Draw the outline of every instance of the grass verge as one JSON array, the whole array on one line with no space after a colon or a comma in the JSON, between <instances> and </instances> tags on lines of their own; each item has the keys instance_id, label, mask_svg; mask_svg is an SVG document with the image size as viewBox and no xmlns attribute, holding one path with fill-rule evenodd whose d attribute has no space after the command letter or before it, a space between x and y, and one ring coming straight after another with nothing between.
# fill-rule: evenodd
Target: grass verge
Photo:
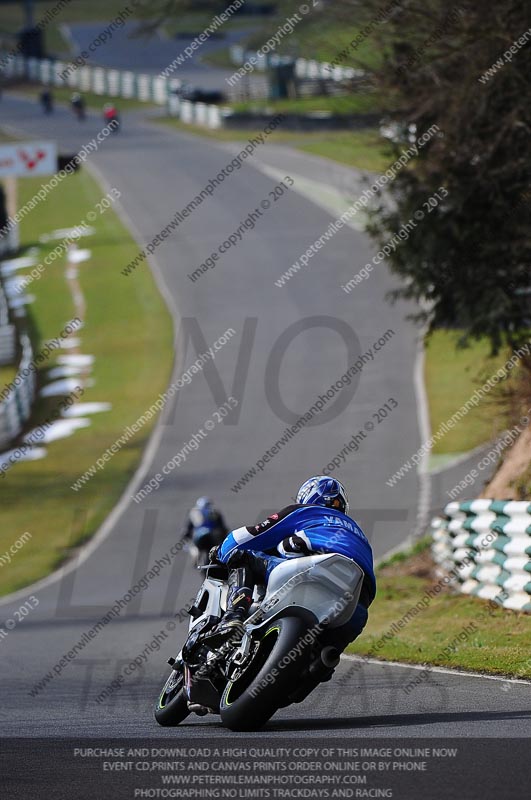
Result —
<instances>
[{"instance_id":1,"label":"grass verge","mask_svg":"<svg viewBox=\"0 0 531 800\"><path fill-rule=\"evenodd\" d=\"M6 594L48 574L70 555L72 548L92 535L113 508L136 468L154 423L153 418L79 492L72 491L71 484L100 457L127 425L131 425L151 404L168 383L173 359L173 332L171 319L149 270L140 270L133 279L125 280L119 270L136 255L138 247L113 210L109 208L94 221L95 234L81 241L93 252L90 260L81 264L79 279L87 304L86 325L79 333L82 341L81 352L95 356L92 374L94 385L87 388L80 402L111 402L113 410L91 416L91 426L67 438L50 443L46 459L17 464L0 483L1 499L0 552L5 552L26 530L33 536L2 570L1 594ZM39 235L54 229L77 225L94 211L104 192L86 172L82 171L64 179L51 195L24 219L21 228L22 246L40 246L40 261L58 242L43 246L38 243ZM64 258L58 258L28 289L37 299L30 308L32 336L37 352L45 340L56 337L75 313L64 273ZM20 180L20 205L29 200L40 187L39 179ZM35 419L43 421L60 402L56 398L37 404ZM53 356L41 369L38 379L42 382L44 370L54 364Z\"/></svg>"},{"instance_id":2,"label":"grass verge","mask_svg":"<svg viewBox=\"0 0 531 800\"><path fill-rule=\"evenodd\" d=\"M514 487L518 494L518 498L522 500L531 498L531 461L528 469L522 474L514 481Z\"/></svg>"},{"instance_id":3,"label":"grass verge","mask_svg":"<svg viewBox=\"0 0 531 800\"><path fill-rule=\"evenodd\" d=\"M384 172L393 159L389 154L387 141L374 129L359 131L316 132L312 133L290 132L277 130L268 136L268 143L288 144L296 149L331 159L343 164L372 172ZM183 132L223 141L246 141L262 132L258 130L230 130L226 129L212 130L197 126L186 124L172 117L160 117L151 121L161 123Z\"/></svg>"},{"instance_id":4,"label":"grass verge","mask_svg":"<svg viewBox=\"0 0 531 800\"><path fill-rule=\"evenodd\" d=\"M230 106L235 112L262 112L275 113L282 112L286 114L303 114L320 111L324 111L339 115L365 114L383 112L384 107L381 96L374 92L365 91L334 96L315 96L279 99L274 100L266 99L262 101L253 100L235 103Z\"/></svg>"},{"instance_id":5,"label":"grass verge","mask_svg":"<svg viewBox=\"0 0 531 800\"><path fill-rule=\"evenodd\" d=\"M434 433L442 423L447 422L458 409L469 400L476 390L506 362L508 354L502 351L495 357L490 356L490 344L485 340L470 343L470 347L458 348L459 331L436 331L428 339L426 345L426 355L425 378L429 404L431 428ZM432 452L436 455L463 453L493 439L508 426L509 420L506 412L491 401L489 397L471 409L463 420L436 442Z\"/></svg>"},{"instance_id":6,"label":"grass verge","mask_svg":"<svg viewBox=\"0 0 531 800\"><path fill-rule=\"evenodd\" d=\"M0 386L4 386L11 382L16 376L17 372L16 366L12 365L6 365L4 366L0 366Z\"/></svg>"},{"instance_id":7,"label":"grass verge","mask_svg":"<svg viewBox=\"0 0 531 800\"><path fill-rule=\"evenodd\" d=\"M173 16L169 16L163 24L163 29L168 37L195 37L207 29L215 15L215 11L208 12L194 11L185 11L181 9ZM253 19L244 15L233 15L222 24L218 31L218 37L210 38L210 41L218 41L222 42L226 32L243 30L252 28L253 24Z\"/></svg>"},{"instance_id":8,"label":"grass verge","mask_svg":"<svg viewBox=\"0 0 531 800\"><path fill-rule=\"evenodd\" d=\"M531 615L510 611L481 600L460 594L453 594L445 587L414 614L407 614L438 581L433 572L434 566L430 556L429 539L425 540L405 556L392 559L377 570L378 594L369 611L369 621L363 635L348 648L349 653L417 664L428 664L531 679L531 662L529 648L531 633ZM466 627L470 633L459 642L459 637Z\"/></svg>"},{"instance_id":9,"label":"grass verge","mask_svg":"<svg viewBox=\"0 0 531 800\"><path fill-rule=\"evenodd\" d=\"M200 61L205 64L214 67L218 67L224 69L237 70L238 66L234 64L230 54L230 47L222 46L219 48L213 49L207 52L200 57Z\"/></svg>"},{"instance_id":10,"label":"grass verge","mask_svg":"<svg viewBox=\"0 0 531 800\"><path fill-rule=\"evenodd\" d=\"M338 57L342 66L352 66L368 68L375 67L381 62L382 56L380 49L374 46L374 40L369 36L354 49L348 47L360 30L349 15L349 20L333 18L338 15L326 9L314 9L310 14L304 17L302 22L295 25L292 33L281 40L275 50L278 54L317 60L321 62L332 62ZM295 5L290 12L283 8L278 14L263 19L241 42L250 51L260 49L285 21L287 14L297 11ZM209 53L204 60L219 66L225 66L218 53ZM346 59L341 60L341 52L344 48L348 51ZM227 49L225 58L229 58Z\"/></svg>"}]
</instances>

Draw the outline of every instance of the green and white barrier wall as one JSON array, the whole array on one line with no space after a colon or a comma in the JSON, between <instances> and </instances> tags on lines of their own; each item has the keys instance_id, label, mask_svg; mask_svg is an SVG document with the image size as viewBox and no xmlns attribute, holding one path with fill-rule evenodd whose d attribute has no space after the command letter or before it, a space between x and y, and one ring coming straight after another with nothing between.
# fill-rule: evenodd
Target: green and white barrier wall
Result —
<instances>
[{"instance_id":1,"label":"green and white barrier wall","mask_svg":"<svg viewBox=\"0 0 531 800\"><path fill-rule=\"evenodd\" d=\"M495 600L508 609L531 612L531 502L521 501L499 501L487 499L477 499L466 502L452 502L447 505L442 516L432 521L433 556L442 574L451 573L455 578L453 582L461 592L485 599Z\"/></svg>"}]
</instances>

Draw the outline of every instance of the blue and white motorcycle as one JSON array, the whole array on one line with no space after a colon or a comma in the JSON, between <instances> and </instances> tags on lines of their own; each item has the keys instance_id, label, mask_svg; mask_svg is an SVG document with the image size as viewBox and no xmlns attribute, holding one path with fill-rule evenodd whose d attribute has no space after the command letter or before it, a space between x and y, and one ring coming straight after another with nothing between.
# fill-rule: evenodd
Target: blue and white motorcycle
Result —
<instances>
[{"instance_id":1,"label":"blue and white motorcycle","mask_svg":"<svg viewBox=\"0 0 531 800\"><path fill-rule=\"evenodd\" d=\"M176 657L169 659L172 671L161 692L155 708L155 719L162 726L177 726L192 713L202 716L209 713L219 714L224 725L235 731L259 730L280 708L302 701L322 682L330 679L340 659L337 651L323 643L323 633L329 628L339 627L349 620L356 609L364 577L362 569L352 560L339 554L322 554L286 560L272 570L267 587L256 586L250 612L244 624L244 631L221 639L213 630L225 612L228 592L226 568L218 565L205 566L206 578L189 612L191 617L187 641Z\"/></svg>"}]
</instances>

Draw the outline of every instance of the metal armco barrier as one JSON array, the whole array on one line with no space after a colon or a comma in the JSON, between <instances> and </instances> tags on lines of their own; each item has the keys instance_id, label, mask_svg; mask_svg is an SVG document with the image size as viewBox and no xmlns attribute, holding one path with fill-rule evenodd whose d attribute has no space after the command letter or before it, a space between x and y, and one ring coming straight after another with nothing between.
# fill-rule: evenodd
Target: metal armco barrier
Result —
<instances>
[{"instance_id":1,"label":"metal armco barrier","mask_svg":"<svg viewBox=\"0 0 531 800\"><path fill-rule=\"evenodd\" d=\"M28 368L33 360L33 352L30 339L24 334L21 338L22 356L17 375L13 382L13 386L6 398L0 402L0 447L5 448L22 432L25 422L29 419L36 394L36 371Z\"/></svg>"},{"instance_id":2,"label":"metal armco barrier","mask_svg":"<svg viewBox=\"0 0 531 800\"><path fill-rule=\"evenodd\" d=\"M442 573L456 575L455 584L461 592L485 599L495 599L506 608L520 611L531 612L531 502L521 501L499 501L487 499L477 499L466 502L451 502L444 508L444 516L434 519L431 524L433 537L432 554Z\"/></svg>"},{"instance_id":3,"label":"metal armco barrier","mask_svg":"<svg viewBox=\"0 0 531 800\"><path fill-rule=\"evenodd\" d=\"M16 356L16 334L15 327L10 323L9 318L7 298L1 285L0 286L0 366L7 365L14 363Z\"/></svg>"},{"instance_id":4,"label":"metal armco barrier","mask_svg":"<svg viewBox=\"0 0 531 800\"><path fill-rule=\"evenodd\" d=\"M19 232L18 225L15 225L10 231L0 237L0 258L3 258L17 251L19 244Z\"/></svg>"},{"instance_id":5,"label":"metal armco barrier","mask_svg":"<svg viewBox=\"0 0 531 800\"><path fill-rule=\"evenodd\" d=\"M34 369L28 369L34 358L32 346L28 336L24 333L20 338L20 346L22 350L22 356L12 387L6 392L7 387L0 386L0 448L5 448L22 432L25 422L29 419L36 395L36 373ZM6 365L15 364L18 348L16 327L9 320L9 301L0 282L0 365ZM0 248L0 256L9 254L11 245L5 236L0 242L7 246Z\"/></svg>"},{"instance_id":6,"label":"metal armco barrier","mask_svg":"<svg viewBox=\"0 0 531 800\"><path fill-rule=\"evenodd\" d=\"M16 336L15 327L10 324L5 325L0 325L0 365L3 366L14 363L16 355Z\"/></svg>"}]
</instances>

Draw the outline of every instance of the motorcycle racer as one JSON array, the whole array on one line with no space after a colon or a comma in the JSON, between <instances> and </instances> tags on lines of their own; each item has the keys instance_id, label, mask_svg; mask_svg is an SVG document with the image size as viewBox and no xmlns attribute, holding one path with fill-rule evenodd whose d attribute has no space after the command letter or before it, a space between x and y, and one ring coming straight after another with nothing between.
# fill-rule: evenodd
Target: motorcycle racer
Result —
<instances>
[{"instance_id":1,"label":"motorcycle racer","mask_svg":"<svg viewBox=\"0 0 531 800\"><path fill-rule=\"evenodd\" d=\"M328 476L316 476L305 481L297 492L297 502L272 515L258 525L238 528L230 533L219 547L211 548L210 561L228 566L230 570L229 579L230 592L227 610L214 632L223 635L243 631L243 624L252 601L253 588L256 583L266 584L272 569L284 559L326 553L338 553L354 560L362 569L365 575L358 606L348 623L326 632L329 644L340 652L361 633L368 619L368 608L375 597L376 587L371 546L363 532L354 520L348 516L349 506L345 489L339 481Z\"/></svg>"},{"instance_id":2,"label":"motorcycle racer","mask_svg":"<svg viewBox=\"0 0 531 800\"><path fill-rule=\"evenodd\" d=\"M200 552L208 553L211 548L221 543L227 535L228 529L222 514L214 505L211 499L207 497L200 497L188 514L184 525L183 536L184 540L191 540Z\"/></svg>"}]
</instances>

